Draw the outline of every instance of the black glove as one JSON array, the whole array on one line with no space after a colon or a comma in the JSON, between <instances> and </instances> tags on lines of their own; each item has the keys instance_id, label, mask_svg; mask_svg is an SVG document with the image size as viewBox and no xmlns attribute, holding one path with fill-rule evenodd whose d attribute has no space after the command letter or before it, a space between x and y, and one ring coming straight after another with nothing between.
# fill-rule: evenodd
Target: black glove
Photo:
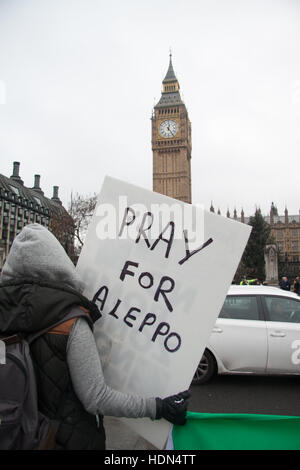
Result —
<instances>
[{"instance_id":1,"label":"black glove","mask_svg":"<svg viewBox=\"0 0 300 470\"><path fill-rule=\"evenodd\" d=\"M186 414L188 402L188 398L190 397L190 392L187 390L176 395L170 396L163 399L159 398L156 398L156 415L155 419L159 419L163 418L174 424L179 425L184 425L186 421Z\"/></svg>"}]
</instances>

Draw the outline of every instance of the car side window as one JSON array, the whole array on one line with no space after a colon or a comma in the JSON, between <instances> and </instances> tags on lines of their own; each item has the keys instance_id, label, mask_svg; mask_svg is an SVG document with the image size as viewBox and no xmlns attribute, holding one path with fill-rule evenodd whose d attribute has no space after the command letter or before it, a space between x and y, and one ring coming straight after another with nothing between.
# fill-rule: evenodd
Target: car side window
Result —
<instances>
[{"instance_id":1,"label":"car side window","mask_svg":"<svg viewBox=\"0 0 300 470\"><path fill-rule=\"evenodd\" d=\"M273 296L266 296L265 301L269 316L269 321L300 323L300 301L288 298Z\"/></svg>"},{"instance_id":2,"label":"car side window","mask_svg":"<svg viewBox=\"0 0 300 470\"><path fill-rule=\"evenodd\" d=\"M257 300L255 296L246 296L227 296L224 303L221 311L218 318L242 319L247 320L260 320L258 307Z\"/></svg>"}]
</instances>

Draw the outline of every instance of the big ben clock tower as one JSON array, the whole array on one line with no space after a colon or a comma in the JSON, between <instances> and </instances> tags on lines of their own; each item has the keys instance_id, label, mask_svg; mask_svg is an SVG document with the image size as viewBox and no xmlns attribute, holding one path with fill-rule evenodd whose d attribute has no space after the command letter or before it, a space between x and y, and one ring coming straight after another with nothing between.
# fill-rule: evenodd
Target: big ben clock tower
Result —
<instances>
[{"instance_id":1,"label":"big ben clock tower","mask_svg":"<svg viewBox=\"0 0 300 470\"><path fill-rule=\"evenodd\" d=\"M154 107L152 119L152 140L153 162L153 191L178 199L184 202L191 203L191 125L185 105L181 99L179 89L179 84L174 72L172 62L172 56L170 53L170 59L168 71L162 83L163 87L161 97L159 101Z\"/></svg>"}]
</instances>

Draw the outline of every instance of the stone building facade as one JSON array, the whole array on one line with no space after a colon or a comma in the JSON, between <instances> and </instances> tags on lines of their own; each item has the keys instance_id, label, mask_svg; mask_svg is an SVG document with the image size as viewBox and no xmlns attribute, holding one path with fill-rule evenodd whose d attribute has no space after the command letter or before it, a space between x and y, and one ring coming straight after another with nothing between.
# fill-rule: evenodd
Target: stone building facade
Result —
<instances>
[{"instance_id":1,"label":"stone building facade","mask_svg":"<svg viewBox=\"0 0 300 470\"><path fill-rule=\"evenodd\" d=\"M24 226L30 223L38 223L48 228L56 236L63 246L72 260L74 257L74 225L73 220L63 206L58 196L58 186L53 186L53 194L51 199L47 198L40 187L40 175L34 175L34 185L30 188L25 186L19 174L20 162L13 162L13 174L9 177L0 174L0 268L2 267L14 239Z\"/></svg>"},{"instance_id":2,"label":"stone building facade","mask_svg":"<svg viewBox=\"0 0 300 470\"><path fill-rule=\"evenodd\" d=\"M290 280L300 275L300 213L295 215L289 215L287 207L285 208L284 215L278 215L278 210L272 201L269 215L264 216L265 221L271 226L271 233L270 242L275 244L278 255L278 277L287 276ZM244 223L249 223L249 217L245 217L243 209L239 218L235 208L232 218L229 210L227 210L226 216ZM214 212L213 204L211 204L210 210ZM221 214L219 210L217 214Z\"/></svg>"},{"instance_id":3,"label":"stone building facade","mask_svg":"<svg viewBox=\"0 0 300 470\"><path fill-rule=\"evenodd\" d=\"M296 276L300 276L300 215L289 215L287 207L285 208L284 215L279 216L276 208L272 202L272 204L269 217L265 217L266 221L271 224L271 234L278 250L278 267L279 277L288 276L290 280L295 278Z\"/></svg>"},{"instance_id":4,"label":"stone building facade","mask_svg":"<svg viewBox=\"0 0 300 470\"><path fill-rule=\"evenodd\" d=\"M153 191L160 193L187 203L191 203L191 152L192 147L191 140L191 125L186 107L180 96L180 88L179 83L175 75L172 63L172 57L170 53L169 69L162 83L162 92L160 100L154 107L152 118L152 140L153 162Z\"/></svg>"}]
</instances>

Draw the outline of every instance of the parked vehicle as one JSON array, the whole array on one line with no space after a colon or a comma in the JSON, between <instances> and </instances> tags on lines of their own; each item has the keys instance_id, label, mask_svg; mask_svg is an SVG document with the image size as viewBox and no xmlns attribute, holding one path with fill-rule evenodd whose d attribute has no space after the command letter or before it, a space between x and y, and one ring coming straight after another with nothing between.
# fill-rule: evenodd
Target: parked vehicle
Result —
<instances>
[{"instance_id":1,"label":"parked vehicle","mask_svg":"<svg viewBox=\"0 0 300 470\"><path fill-rule=\"evenodd\" d=\"M219 316L213 329L204 353L193 378L193 384L202 384L207 382L216 374L300 374L300 298L295 294L275 287L263 286L241 286L231 285Z\"/></svg>"}]
</instances>

